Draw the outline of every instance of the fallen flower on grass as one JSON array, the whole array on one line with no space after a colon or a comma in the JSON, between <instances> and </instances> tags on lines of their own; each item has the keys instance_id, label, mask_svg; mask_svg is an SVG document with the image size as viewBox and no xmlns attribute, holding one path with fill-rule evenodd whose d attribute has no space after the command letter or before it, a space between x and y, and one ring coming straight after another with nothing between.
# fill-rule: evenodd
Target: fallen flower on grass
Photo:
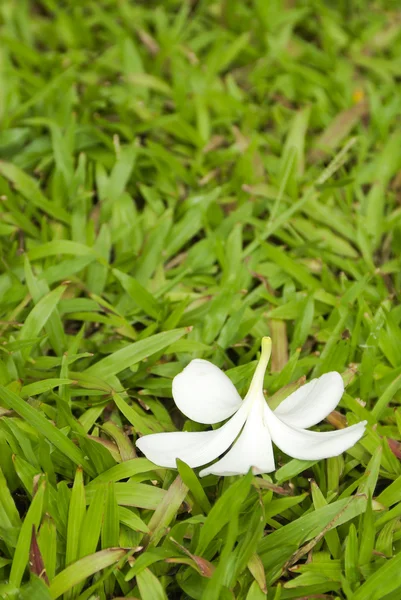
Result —
<instances>
[{"instance_id":1,"label":"fallen flower on grass","mask_svg":"<svg viewBox=\"0 0 401 600\"><path fill-rule=\"evenodd\" d=\"M305 429L318 423L335 409L344 391L343 381L339 373L331 372L309 382L287 397L273 412L264 399L263 386L264 375L271 355L271 338L263 337L261 355L248 392L243 401L231 381L218 367L203 359L194 359L173 381L173 397L178 408L192 420L205 424L214 424L229 418L227 422L218 429L202 432L171 432L146 435L137 440L136 444L149 460L160 466L174 468L178 457L193 468L208 464L230 449L220 460L201 471L200 476L211 474L223 476L245 474L251 467L255 474L272 472L275 467L272 442L286 454L296 459L315 460L337 456L354 445L362 437L367 422L363 421L339 431L325 432L309 431Z\"/></svg>"}]
</instances>

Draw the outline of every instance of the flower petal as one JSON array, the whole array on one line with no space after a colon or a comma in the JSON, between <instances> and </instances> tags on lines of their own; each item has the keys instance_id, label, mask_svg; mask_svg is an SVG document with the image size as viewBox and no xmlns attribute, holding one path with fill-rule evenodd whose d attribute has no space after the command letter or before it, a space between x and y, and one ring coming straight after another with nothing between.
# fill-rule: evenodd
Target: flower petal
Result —
<instances>
[{"instance_id":1,"label":"flower petal","mask_svg":"<svg viewBox=\"0 0 401 600\"><path fill-rule=\"evenodd\" d=\"M239 433L246 419L248 408L245 403L230 420L221 427L215 430L203 432L171 432L146 435L136 441L136 445L149 460L162 467L176 468L176 459L179 458L193 468L209 463L227 450Z\"/></svg>"},{"instance_id":2,"label":"flower petal","mask_svg":"<svg viewBox=\"0 0 401 600\"><path fill-rule=\"evenodd\" d=\"M238 410L242 403L241 398L232 382L220 369L208 361L201 359L195 359L178 375L173 379L172 391L175 403L186 416L199 423L212 424L225 420Z\"/></svg>"},{"instance_id":3,"label":"flower petal","mask_svg":"<svg viewBox=\"0 0 401 600\"><path fill-rule=\"evenodd\" d=\"M258 402L253 404L244 427L239 437L232 447L224 457L217 462L210 466L200 472L201 477L210 474L224 476L246 474L252 466L253 474L273 472L275 465L271 438L268 430L263 421L262 405Z\"/></svg>"},{"instance_id":4,"label":"flower petal","mask_svg":"<svg viewBox=\"0 0 401 600\"><path fill-rule=\"evenodd\" d=\"M264 410L264 417L265 423L269 430L273 441L283 452L294 458L305 460L317 460L337 456L354 445L363 435L367 421L363 421L357 424L338 431L324 432L317 432L296 428L286 424L277 417L266 404Z\"/></svg>"},{"instance_id":5,"label":"flower petal","mask_svg":"<svg viewBox=\"0 0 401 600\"><path fill-rule=\"evenodd\" d=\"M315 425L321 421L334 410L342 396L344 389L343 381L340 374L336 372L329 372L301 387L289 396L275 409L274 414L288 425L300 428L306 428Z\"/></svg>"}]
</instances>

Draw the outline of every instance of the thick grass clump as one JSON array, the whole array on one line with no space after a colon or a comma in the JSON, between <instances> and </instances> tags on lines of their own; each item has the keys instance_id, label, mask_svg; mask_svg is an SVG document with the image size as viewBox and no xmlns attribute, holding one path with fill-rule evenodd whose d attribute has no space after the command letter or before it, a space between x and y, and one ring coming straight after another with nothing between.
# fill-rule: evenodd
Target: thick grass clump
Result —
<instances>
[{"instance_id":1,"label":"thick grass clump","mask_svg":"<svg viewBox=\"0 0 401 600\"><path fill-rule=\"evenodd\" d=\"M401 167L400 92L401 20L397 1L157 0L1 0L0 15L0 597L5 599L260 600L315 598L350 600L396 600L401 597L401 305ZM225 370L242 395L250 383L263 335L273 338L272 365L265 382L267 400L276 403L304 381L334 370L341 373L347 388L338 408L317 429L325 431L368 420L366 436L342 456L316 462L295 460L276 451L277 471L266 476L202 477L181 461L178 470L156 468L134 448L138 435L183 429L197 431L206 427L185 419L172 403L171 380L195 357L205 358Z\"/></svg>"}]
</instances>

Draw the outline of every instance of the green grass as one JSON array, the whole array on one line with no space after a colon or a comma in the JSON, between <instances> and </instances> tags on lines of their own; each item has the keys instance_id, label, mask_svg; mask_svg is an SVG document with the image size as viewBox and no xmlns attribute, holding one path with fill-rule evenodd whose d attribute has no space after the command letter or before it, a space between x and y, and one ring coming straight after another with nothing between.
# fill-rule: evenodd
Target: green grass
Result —
<instances>
[{"instance_id":1,"label":"green grass","mask_svg":"<svg viewBox=\"0 0 401 600\"><path fill-rule=\"evenodd\" d=\"M134 598L144 600L282 600L308 597L348 600L395 600L401 596L401 181L400 84L401 24L398 1L261 0L138 1L97 0L1 0L0 17L0 598L25 600ZM139 433L202 428L180 416L171 398L171 380L192 358L202 357L225 369L242 394L248 386L263 335L273 337L273 363L264 383L269 395L288 393L299 380L337 369L348 386L337 411L320 428L324 430L368 419L367 436L342 456L314 463L294 460L277 453L278 470L270 475L203 479L182 462L178 471L157 468L136 453L134 441Z\"/></svg>"}]
</instances>

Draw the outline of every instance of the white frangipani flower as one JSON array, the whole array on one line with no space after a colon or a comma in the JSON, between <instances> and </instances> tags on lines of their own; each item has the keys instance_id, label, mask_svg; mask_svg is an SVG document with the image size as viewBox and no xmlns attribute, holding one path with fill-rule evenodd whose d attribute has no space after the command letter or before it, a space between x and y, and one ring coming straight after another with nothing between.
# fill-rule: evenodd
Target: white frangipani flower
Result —
<instances>
[{"instance_id":1,"label":"white frangipani flower","mask_svg":"<svg viewBox=\"0 0 401 600\"><path fill-rule=\"evenodd\" d=\"M174 379L172 389L175 402L179 409L192 420L205 424L214 424L232 417L218 429L202 432L172 432L147 435L137 440L136 445L149 460L162 467L175 468L177 457L193 468L208 464L230 449L222 458L200 472L200 476L211 474L222 476L244 474L251 468L255 474L272 472L275 467L272 442L285 453L293 458L315 460L336 456L351 447L363 436L366 420L338 431L326 432L315 432L304 429L320 422L336 407L344 391L343 381L339 373L331 372L311 381L297 390L284 400L274 411L270 409L263 396L263 383L265 371L271 355L271 339L266 337L262 339L262 352L248 392L243 401L231 381L218 367L203 359L195 359Z\"/></svg>"}]
</instances>

